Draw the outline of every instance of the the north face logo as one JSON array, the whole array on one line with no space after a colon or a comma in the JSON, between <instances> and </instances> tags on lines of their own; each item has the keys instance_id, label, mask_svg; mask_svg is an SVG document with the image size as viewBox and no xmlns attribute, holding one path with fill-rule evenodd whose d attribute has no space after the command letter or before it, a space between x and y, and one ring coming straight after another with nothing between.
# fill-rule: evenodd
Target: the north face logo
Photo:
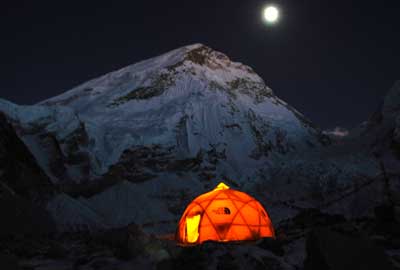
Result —
<instances>
[{"instance_id":1,"label":"the north face logo","mask_svg":"<svg viewBox=\"0 0 400 270\"><path fill-rule=\"evenodd\" d=\"M214 209L211 211L218 215L230 215L231 213L230 209L226 207L220 207L216 209Z\"/></svg>"}]
</instances>

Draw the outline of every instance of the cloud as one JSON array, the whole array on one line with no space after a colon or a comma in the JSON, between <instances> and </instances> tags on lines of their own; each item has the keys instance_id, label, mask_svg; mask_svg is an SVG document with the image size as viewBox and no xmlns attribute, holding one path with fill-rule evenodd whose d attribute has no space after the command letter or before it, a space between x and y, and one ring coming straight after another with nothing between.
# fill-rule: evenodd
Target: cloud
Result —
<instances>
[{"instance_id":1,"label":"cloud","mask_svg":"<svg viewBox=\"0 0 400 270\"><path fill-rule=\"evenodd\" d=\"M334 129L330 130L326 130L323 132L324 134L329 136L338 137L342 138L347 136L349 135L349 131L347 129L340 127L335 127Z\"/></svg>"}]
</instances>

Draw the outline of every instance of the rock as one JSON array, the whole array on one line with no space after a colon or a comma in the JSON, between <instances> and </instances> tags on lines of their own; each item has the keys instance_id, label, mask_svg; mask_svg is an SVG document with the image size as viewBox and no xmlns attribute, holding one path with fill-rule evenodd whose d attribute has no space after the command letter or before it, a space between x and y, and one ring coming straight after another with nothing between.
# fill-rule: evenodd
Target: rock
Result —
<instances>
[{"instance_id":1,"label":"rock","mask_svg":"<svg viewBox=\"0 0 400 270\"><path fill-rule=\"evenodd\" d=\"M229 253L226 253L218 257L218 259L217 270L239 270L239 267L235 261L235 257L231 256L233 255Z\"/></svg>"},{"instance_id":2,"label":"rock","mask_svg":"<svg viewBox=\"0 0 400 270\"><path fill-rule=\"evenodd\" d=\"M307 227L312 227L319 226L327 224L337 224L345 222L347 220L341 215L329 215L331 214L322 213L319 209L311 208L310 209L306 209L299 213L293 220L293 221L297 228L303 229Z\"/></svg>"},{"instance_id":3,"label":"rock","mask_svg":"<svg viewBox=\"0 0 400 270\"><path fill-rule=\"evenodd\" d=\"M2 190L0 185L0 211L1 215L0 230L0 237L11 235L23 234L36 235L44 235L49 234L55 231L55 225L53 220L46 210L23 198L14 193L9 190Z\"/></svg>"},{"instance_id":4,"label":"rock","mask_svg":"<svg viewBox=\"0 0 400 270\"><path fill-rule=\"evenodd\" d=\"M384 204L380 205L375 208L376 223L376 228L378 232L382 233L387 235L400 237L400 224L396 219L396 217L395 206L388 204Z\"/></svg>"},{"instance_id":5,"label":"rock","mask_svg":"<svg viewBox=\"0 0 400 270\"><path fill-rule=\"evenodd\" d=\"M62 259L66 257L67 257L68 251L61 243L56 242L51 242L47 251L46 256L52 259Z\"/></svg>"},{"instance_id":6,"label":"rock","mask_svg":"<svg viewBox=\"0 0 400 270\"><path fill-rule=\"evenodd\" d=\"M161 261L156 264L156 269L159 270L171 270L175 269L174 266L174 261L170 259L166 259Z\"/></svg>"},{"instance_id":7,"label":"rock","mask_svg":"<svg viewBox=\"0 0 400 270\"><path fill-rule=\"evenodd\" d=\"M27 199L33 199L45 201L56 191L50 180L43 170L40 167L32 154L25 144L21 141L13 127L9 122L5 115L0 110L0 187L6 185L12 190L20 196Z\"/></svg>"},{"instance_id":8,"label":"rock","mask_svg":"<svg viewBox=\"0 0 400 270\"><path fill-rule=\"evenodd\" d=\"M278 240L271 238L265 238L257 245L262 248L270 251L276 255L279 256L283 256L285 252L283 248L283 243L279 240Z\"/></svg>"},{"instance_id":9,"label":"rock","mask_svg":"<svg viewBox=\"0 0 400 270\"><path fill-rule=\"evenodd\" d=\"M16 257L10 255L0 254L0 269L9 270L18 270L22 269L19 265Z\"/></svg>"},{"instance_id":10,"label":"rock","mask_svg":"<svg viewBox=\"0 0 400 270\"><path fill-rule=\"evenodd\" d=\"M157 264L157 270L167 270L172 269L176 270L199 269L206 269L209 256L211 256L212 251L209 247L201 246L196 246L194 247L183 248L181 252L179 253L178 257L167 260L162 261Z\"/></svg>"},{"instance_id":11,"label":"rock","mask_svg":"<svg viewBox=\"0 0 400 270\"><path fill-rule=\"evenodd\" d=\"M46 201L54 194L55 190L49 179L39 166L33 156L25 145L19 138L14 129L2 112L0 112L0 211L1 215L0 230L0 237L12 234L35 234L39 233L43 234L52 233L55 229L55 225L52 219L43 206Z\"/></svg>"},{"instance_id":12,"label":"rock","mask_svg":"<svg viewBox=\"0 0 400 270\"><path fill-rule=\"evenodd\" d=\"M151 238L143 232L139 226L135 224L132 224L124 228L109 230L98 236L98 240L102 243L108 246L113 249L116 257L125 260L129 260L134 258L144 253L146 244L148 244Z\"/></svg>"},{"instance_id":13,"label":"rock","mask_svg":"<svg viewBox=\"0 0 400 270\"><path fill-rule=\"evenodd\" d=\"M383 204L378 206L374 208L375 216L378 222L385 222L383 223L391 222L395 222L395 217L394 206L389 204Z\"/></svg>"},{"instance_id":14,"label":"rock","mask_svg":"<svg viewBox=\"0 0 400 270\"><path fill-rule=\"evenodd\" d=\"M153 261L158 262L169 259L170 258L170 254L169 253L161 244L158 240L154 239L151 242L146 245L145 244L144 250L147 256L148 255L151 259Z\"/></svg>"},{"instance_id":15,"label":"rock","mask_svg":"<svg viewBox=\"0 0 400 270\"><path fill-rule=\"evenodd\" d=\"M376 246L369 240L359 238L355 238L326 229L315 229L308 235L306 245L307 257L304 263L304 269L307 270L315 269L344 270L352 270L357 269L370 270L374 269L381 270L386 270L394 269L384 251Z\"/></svg>"}]
</instances>

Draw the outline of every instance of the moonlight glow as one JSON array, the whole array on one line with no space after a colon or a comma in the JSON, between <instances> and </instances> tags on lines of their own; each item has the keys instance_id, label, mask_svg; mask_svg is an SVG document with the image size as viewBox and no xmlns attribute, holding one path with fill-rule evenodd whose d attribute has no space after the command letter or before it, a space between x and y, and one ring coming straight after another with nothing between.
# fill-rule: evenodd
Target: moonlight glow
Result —
<instances>
[{"instance_id":1,"label":"moonlight glow","mask_svg":"<svg viewBox=\"0 0 400 270\"><path fill-rule=\"evenodd\" d=\"M269 23L274 23L278 20L279 16L279 11L276 7L272 6L269 6L265 8L263 13L265 21Z\"/></svg>"}]
</instances>

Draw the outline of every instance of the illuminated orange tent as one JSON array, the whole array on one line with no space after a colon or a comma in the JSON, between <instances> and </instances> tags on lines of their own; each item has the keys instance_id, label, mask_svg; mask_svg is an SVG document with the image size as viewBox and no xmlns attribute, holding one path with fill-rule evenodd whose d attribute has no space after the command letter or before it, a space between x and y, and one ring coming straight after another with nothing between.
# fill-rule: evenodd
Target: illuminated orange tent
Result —
<instances>
[{"instance_id":1,"label":"illuminated orange tent","mask_svg":"<svg viewBox=\"0 0 400 270\"><path fill-rule=\"evenodd\" d=\"M275 237L275 235L271 220L263 207L257 200L245 193L231 189L223 183L220 183L215 189L198 197L189 204L181 218L177 228L176 237L177 242L184 245L190 245L199 244L207 241L228 242L233 241L256 240L266 237Z\"/></svg>"}]
</instances>

